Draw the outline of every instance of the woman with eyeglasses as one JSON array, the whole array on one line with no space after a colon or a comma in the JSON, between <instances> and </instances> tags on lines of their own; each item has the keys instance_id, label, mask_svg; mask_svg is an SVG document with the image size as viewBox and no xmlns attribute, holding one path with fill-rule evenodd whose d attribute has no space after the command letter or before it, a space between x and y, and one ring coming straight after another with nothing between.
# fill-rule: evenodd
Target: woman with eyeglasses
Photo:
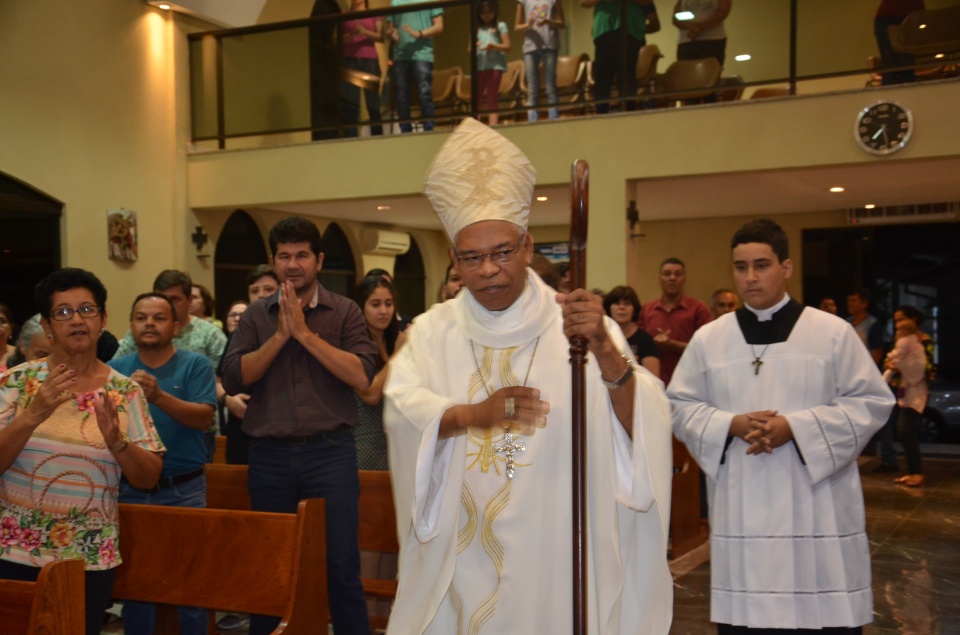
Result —
<instances>
[{"instance_id":1,"label":"woman with eyeglasses","mask_svg":"<svg viewBox=\"0 0 960 635\"><path fill-rule=\"evenodd\" d=\"M121 476L135 487L153 488L162 470L163 446L150 418L147 401L138 385L97 359L97 342L106 324L106 289L91 272L69 268L50 273L34 289L44 333L50 344L50 356L26 362L0 374L0 579L36 580L41 567L51 561L70 558L83 559L85 566L86 634L99 634L104 611L109 605L116 566L120 565L117 498Z\"/></svg>"},{"instance_id":2,"label":"woman with eyeglasses","mask_svg":"<svg viewBox=\"0 0 960 635\"><path fill-rule=\"evenodd\" d=\"M12 314L6 305L0 303L0 372L6 371L7 363L10 356L14 354L16 349L10 342L16 326L13 320Z\"/></svg>"}]
</instances>

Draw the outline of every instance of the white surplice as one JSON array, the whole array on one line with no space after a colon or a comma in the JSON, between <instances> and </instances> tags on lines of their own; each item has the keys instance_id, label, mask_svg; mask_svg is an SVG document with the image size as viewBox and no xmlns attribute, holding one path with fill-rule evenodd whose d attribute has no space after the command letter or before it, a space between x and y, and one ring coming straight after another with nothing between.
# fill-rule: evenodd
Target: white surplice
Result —
<instances>
[{"instance_id":1,"label":"white surplice","mask_svg":"<svg viewBox=\"0 0 960 635\"><path fill-rule=\"evenodd\" d=\"M874 362L851 326L837 317L806 307L785 342L752 346L747 343L735 315L730 313L701 328L690 342L667 389L674 409L674 432L686 445L707 477L711 530L711 619L715 622L759 628L816 629L828 626L859 626L873 621L870 560L857 456L887 418L894 401ZM769 409L787 417L795 440L767 454L747 456L747 443L734 437L727 448L729 426L734 415ZM757 375L753 362L761 354L763 363Z\"/></svg>"},{"instance_id":2,"label":"white surplice","mask_svg":"<svg viewBox=\"0 0 960 635\"><path fill-rule=\"evenodd\" d=\"M392 360L385 395L385 415L400 542L399 589L388 627L390 635L431 633L436 635L566 633L572 632L571 423L569 345L563 334L561 312L553 291L528 269L528 283L520 300L504 312L488 313L464 289L456 299L437 305L414 321L406 344ZM588 477L588 632L607 635L668 632L672 617L672 583L666 560L671 468L669 407L660 382L643 368L636 368L634 439L628 438L616 418L595 361L587 363ZM551 407L546 427L529 436L519 436L526 449L514 455L516 474L512 480L505 476L506 457L494 447L504 440L503 430L477 431L437 441L440 417L452 405L480 402L502 385L522 385L529 366L528 387L537 388ZM608 329L621 351L630 350L615 323L608 321Z\"/></svg>"}]
</instances>

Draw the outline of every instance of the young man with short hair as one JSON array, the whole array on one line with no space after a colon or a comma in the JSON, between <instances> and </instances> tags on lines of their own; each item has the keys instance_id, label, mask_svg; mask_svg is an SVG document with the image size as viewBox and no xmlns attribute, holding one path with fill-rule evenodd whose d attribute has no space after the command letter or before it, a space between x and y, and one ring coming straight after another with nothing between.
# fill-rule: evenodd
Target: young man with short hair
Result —
<instances>
[{"instance_id":1,"label":"young man with short hair","mask_svg":"<svg viewBox=\"0 0 960 635\"><path fill-rule=\"evenodd\" d=\"M673 405L673 432L684 442L707 476L710 502L711 550L711 615L720 635L787 629L805 632L856 633L873 619L870 561L857 456L888 415L894 402L879 373L853 329L841 319L794 301L785 290L793 271L786 234L774 221L758 220L743 225L732 239L734 278L745 307L698 330L681 358L667 393Z\"/></svg>"}]
</instances>

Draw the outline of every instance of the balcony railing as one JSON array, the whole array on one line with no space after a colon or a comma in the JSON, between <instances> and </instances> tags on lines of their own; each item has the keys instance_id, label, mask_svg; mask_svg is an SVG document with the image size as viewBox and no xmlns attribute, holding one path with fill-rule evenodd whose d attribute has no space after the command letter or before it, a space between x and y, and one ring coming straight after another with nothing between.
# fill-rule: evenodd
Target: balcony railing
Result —
<instances>
[{"instance_id":1,"label":"balcony railing","mask_svg":"<svg viewBox=\"0 0 960 635\"><path fill-rule=\"evenodd\" d=\"M275 143L398 133L409 124L413 130L453 124L466 116L488 116L477 95L476 0L444 0L411 6L326 15L274 24L189 35L192 138L196 144L241 145L250 137L272 137ZM563 117L592 115L602 103L612 110L640 110L685 104L738 100L748 91L754 96L778 96L827 89L876 85L897 71L914 71L917 80L957 76L960 63L960 32L955 43L948 40L960 25L960 6L945 10L958 24L941 25L943 45L928 42L916 49L922 56L902 58L881 69L874 34L873 14L864 12L865 3L827 3L798 0L767 0L736 4L727 22L726 60L722 68L707 61L697 68L674 65L676 32L669 15L660 15L661 32L650 36L634 69L621 54L619 77L637 76L637 92L622 82L615 84L610 99L596 100L594 93L593 45L589 38L593 12L583 8L566 17L567 28L560 32L557 75L558 103L547 105L545 96L539 97L539 119L544 120L553 106ZM424 116L414 94L410 117L400 118L390 37L375 44L377 58L363 66L344 53L360 18L400 23L412 13L442 11L443 32L434 38L432 95L436 112L432 118ZM501 14L498 19L509 26L512 46L496 103L500 122L526 122L532 119L526 104L527 84L522 52L523 34L513 32L514 15Z\"/></svg>"}]
</instances>

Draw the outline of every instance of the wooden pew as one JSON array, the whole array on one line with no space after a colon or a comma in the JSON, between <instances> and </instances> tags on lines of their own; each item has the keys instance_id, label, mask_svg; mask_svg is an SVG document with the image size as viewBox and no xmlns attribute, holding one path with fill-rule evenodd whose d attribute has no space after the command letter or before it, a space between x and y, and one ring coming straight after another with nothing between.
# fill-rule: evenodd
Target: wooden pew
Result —
<instances>
[{"instance_id":1,"label":"wooden pew","mask_svg":"<svg viewBox=\"0 0 960 635\"><path fill-rule=\"evenodd\" d=\"M389 472L360 470L359 529L358 539L360 550L396 554L400 551L396 532L396 519ZM250 510L250 500L247 485L247 466L206 464L207 508ZM369 598L393 599L396 595L397 583L396 579L383 579L363 578L362 582L365 594ZM371 615L371 625L374 629L383 625Z\"/></svg>"},{"instance_id":2,"label":"wooden pew","mask_svg":"<svg viewBox=\"0 0 960 635\"><path fill-rule=\"evenodd\" d=\"M301 501L296 515L245 511L119 504L122 564L118 569L114 590L114 599L192 606L233 612L280 616L282 622L273 635L289 635L326 633L328 621L326 561L326 541L316 537L325 535L324 501L320 498Z\"/></svg>"},{"instance_id":3,"label":"wooden pew","mask_svg":"<svg viewBox=\"0 0 960 635\"><path fill-rule=\"evenodd\" d=\"M50 562L41 569L36 582L0 580L0 629L3 633L13 635L74 635L85 632L84 563L81 559Z\"/></svg>"},{"instance_id":4,"label":"wooden pew","mask_svg":"<svg viewBox=\"0 0 960 635\"><path fill-rule=\"evenodd\" d=\"M213 463L218 464L227 464L226 455L227 438L223 435L215 435L215 445Z\"/></svg>"}]
</instances>

